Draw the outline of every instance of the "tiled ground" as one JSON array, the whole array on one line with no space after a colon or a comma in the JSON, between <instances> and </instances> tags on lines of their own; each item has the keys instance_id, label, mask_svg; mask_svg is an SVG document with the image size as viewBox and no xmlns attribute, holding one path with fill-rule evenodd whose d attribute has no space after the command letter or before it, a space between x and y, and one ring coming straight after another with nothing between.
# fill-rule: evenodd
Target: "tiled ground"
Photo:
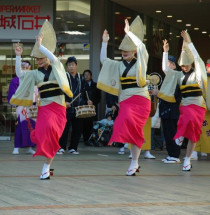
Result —
<instances>
[{"instance_id":1,"label":"tiled ground","mask_svg":"<svg viewBox=\"0 0 210 215\"><path fill-rule=\"evenodd\" d=\"M39 178L44 159L40 157L33 158L22 150L19 155L11 155L12 147L12 142L0 142L0 215L32 215L39 214L50 215L57 214L84 215L88 214L95 215L128 215L140 214L175 215L175 214L184 215L192 214L199 215L203 215L210 214L210 155L206 158L201 158L197 161L192 161L193 167L192 172L181 172L182 164L163 164L160 160L166 156L166 151L153 151L152 153L156 156L156 160L145 160L141 154L140 161L141 169L139 174L135 177L126 177L125 173L129 164L128 153L121 155L117 154L118 148L110 147L86 147L81 144L79 150L81 155L75 155L65 154L56 156L52 166L55 170L54 175L49 181L40 181ZM184 149L181 156L184 157Z\"/></svg>"}]
</instances>

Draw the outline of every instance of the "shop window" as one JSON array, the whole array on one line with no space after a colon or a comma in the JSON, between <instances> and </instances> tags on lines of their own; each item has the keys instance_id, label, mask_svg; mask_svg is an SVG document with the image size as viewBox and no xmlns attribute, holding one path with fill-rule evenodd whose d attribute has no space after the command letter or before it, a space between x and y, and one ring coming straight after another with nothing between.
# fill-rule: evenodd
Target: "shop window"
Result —
<instances>
[{"instance_id":1,"label":"shop window","mask_svg":"<svg viewBox=\"0 0 210 215\"><path fill-rule=\"evenodd\" d=\"M0 46L0 51L0 140L10 140L11 132L14 132L14 128L16 117L15 108L8 104L8 100L7 98L8 94L8 90L11 79L15 76L15 69L12 56L11 55L12 44L5 44Z\"/></svg>"},{"instance_id":2,"label":"shop window","mask_svg":"<svg viewBox=\"0 0 210 215\"><path fill-rule=\"evenodd\" d=\"M60 57L63 64L69 56L75 56L78 61L78 72L82 73L84 70L89 68L90 40L90 0L56 0L56 7L55 28L57 40L57 45L56 54Z\"/></svg>"}]
</instances>

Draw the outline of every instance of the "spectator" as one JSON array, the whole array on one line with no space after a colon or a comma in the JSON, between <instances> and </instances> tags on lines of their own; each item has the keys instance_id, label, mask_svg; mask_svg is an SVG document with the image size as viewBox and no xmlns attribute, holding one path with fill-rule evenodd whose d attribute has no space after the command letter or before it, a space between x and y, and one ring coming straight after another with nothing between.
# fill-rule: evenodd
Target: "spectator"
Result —
<instances>
[{"instance_id":1,"label":"spectator","mask_svg":"<svg viewBox=\"0 0 210 215\"><path fill-rule=\"evenodd\" d=\"M97 120L98 106L99 103L101 98L101 92L96 86L96 81L95 83L92 79L92 72L89 70L85 70L83 73L84 79L85 77L86 84L86 88L89 99L92 101L94 106L95 106L96 110L96 116L92 117L84 118L83 125L83 136L84 142L86 145L90 145L89 144L88 140L91 134L93 125L93 121L95 121Z\"/></svg>"},{"instance_id":2,"label":"spectator","mask_svg":"<svg viewBox=\"0 0 210 215\"><path fill-rule=\"evenodd\" d=\"M69 57L66 62L67 70L68 70L66 74L68 79L69 85L70 88L73 93L73 98L68 97L70 96L65 95L66 107L66 117L67 121L62 135L59 141L60 147L61 147L57 153L58 154L63 154L67 148L67 144L70 127L72 127L71 131L70 140L70 144L68 147L68 152L72 154L77 155L79 154L78 149L78 147L83 127L83 119L81 118L77 118L76 115L76 111L75 107L79 106L84 105L88 102L89 105L92 105L93 103L91 100L87 101L85 85L85 81L83 77L77 72L77 59L73 56L74 57Z\"/></svg>"}]
</instances>

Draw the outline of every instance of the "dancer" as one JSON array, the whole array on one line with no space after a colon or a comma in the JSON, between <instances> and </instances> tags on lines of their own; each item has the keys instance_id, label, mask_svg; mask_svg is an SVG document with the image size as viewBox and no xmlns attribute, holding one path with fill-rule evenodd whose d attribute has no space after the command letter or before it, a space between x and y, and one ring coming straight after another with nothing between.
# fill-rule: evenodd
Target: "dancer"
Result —
<instances>
[{"instance_id":1,"label":"dancer","mask_svg":"<svg viewBox=\"0 0 210 215\"><path fill-rule=\"evenodd\" d=\"M174 135L176 134L177 128L177 124L179 116L179 108L181 100L181 92L179 88L179 85L177 84L174 95L176 102L168 102L162 99L160 99L159 104L159 115L161 119L164 137L166 143L166 147L168 154L168 156L162 160L165 164L177 163L181 162L179 158L181 150L181 148L177 145L173 139ZM176 60L174 56L168 56L167 67L173 70L176 70Z\"/></svg>"},{"instance_id":2,"label":"dancer","mask_svg":"<svg viewBox=\"0 0 210 215\"><path fill-rule=\"evenodd\" d=\"M203 120L202 133L200 139L196 145L195 150L195 152L194 150L191 156L191 160L192 158L196 160L198 159L197 151L198 152L200 152L201 157L206 157L209 152L210 154L210 92L210 59L208 59L206 65L208 86L207 91L208 93L206 97L206 101L208 109L208 110L206 113L204 121Z\"/></svg>"},{"instance_id":3,"label":"dancer","mask_svg":"<svg viewBox=\"0 0 210 215\"><path fill-rule=\"evenodd\" d=\"M33 91L35 83L38 86L40 95L40 105L38 108L38 114L35 129L31 133L31 139L36 145L36 153L32 156L43 156L47 158L44 164L40 178L41 180L50 179L50 165L56 153L60 147L58 142L66 123L66 113L64 93L71 97L72 97L72 93L69 88L65 70L62 63L52 53L54 52L56 45L56 38L54 30L51 24L46 20L40 31L40 35L36 37L36 43L32 51L31 56L35 57L39 68L36 70L29 71L24 74L24 78L18 89L9 102L14 105L19 105L30 106L33 102ZM17 45L16 52L16 62L21 60L22 49Z\"/></svg>"},{"instance_id":4,"label":"dancer","mask_svg":"<svg viewBox=\"0 0 210 215\"><path fill-rule=\"evenodd\" d=\"M36 152L31 148L35 146L35 144L31 142L30 136L30 132L28 128L28 123L26 119L26 115L23 114L23 112L27 113L28 116L32 127L34 128L35 126L35 120L30 117L31 113L30 109L23 106L17 106L16 109L17 119L17 123L15 131L14 144L14 148L12 154L16 155L19 154L19 148L27 148L26 153L30 154L34 154ZM16 72L17 77L13 78L10 83L9 87L8 96L8 101L10 100L13 95L16 91L19 85L22 80L22 73L29 71L31 69L31 65L29 61L23 61L19 63L21 63L21 67L16 65L16 68L20 68L23 70ZM37 88L36 86L34 89L34 95L33 104L32 108L36 106L38 93Z\"/></svg>"},{"instance_id":5,"label":"dancer","mask_svg":"<svg viewBox=\"0 0 210 215\"><path fill-rule=\"evenodd\" d=\"M158 95L158 96L166 101L171 102L175 102L174 95L175 88L177 83L179 84L182 96L182 105L180 108L180 115L177 126L177 131L174 137L175 141L177 145L181 146L184 138L188 139L187 151L183 166L183 171L190 171L192 167L190 160L191 155L195 147L197 141L200 139L202 123L205 115L206 109L206 104L204 98L206 96L207 88L207 77L204 63L197 52L193 44L187 31L182 31L181 35L183 38L183 45L181 55L178 62L181 67L182 71L181 72L170 69L167 64L168 62L168 57L169 45L166 39L163 46L164 51L163 56L163 70L166 74L165 80ZM193 60L195 63L195 68L192 67Z\"/></svg>"},{"instance_id":6,"label":"dancer","mask_svg":"<svg viewBox=\"0 0 210 215\"><path fill-rule=\"evenodd\" d=\"M103 65L99 77L97 87L111 94L119 96L119 106L120 106L118 115L114 123L113 132L112 136L109 142L109 146L114 142L127 143L131 143L132 158L131 163L126 173L127 176L135 175L135 172L139 172L139 167L138 160L144 140L143 133L143 128L149 116L151 107L150 97L146 83L146 75L148 58L148 54L145 46L142 42L143 38L143 23L138 15L130 27L127 18L125 21L125 27L124 29L126 34L119 47L122 53L123 61L115 61L107 58L106 50L109 37L109 33L105 30L103 34L103 40L100 59ZM137 53L137 60L135 57L135 53Z\"/></svg>"}]
</instances>

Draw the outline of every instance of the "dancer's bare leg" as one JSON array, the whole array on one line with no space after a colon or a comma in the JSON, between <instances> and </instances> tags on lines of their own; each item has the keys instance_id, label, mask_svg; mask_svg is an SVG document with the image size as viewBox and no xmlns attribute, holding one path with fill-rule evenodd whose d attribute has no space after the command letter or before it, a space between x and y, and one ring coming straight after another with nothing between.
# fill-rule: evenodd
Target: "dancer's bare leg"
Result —
<instances>
[{"instance_id":1,"label":"dancer's bare leg","mask_svg":"<svg viewBox=\"0 0 210 215\"><path fill-rule=\"evenodd\" d=\"M189 140L188 141L187 149L186 156L187 157L191 157L193 151L194 151L196 145L197 144Z\"/></svg>"},{"instance_id":2,"label":"dancer's bare leg","mask_svg":"<svg viewBox=\"0 0 210 215\"><path fill-rule=\"evenodd\" d=\"M45 163L49 165L53 162L51 161L55 158L47 158Z\"/></svg>"}]
</instances>

